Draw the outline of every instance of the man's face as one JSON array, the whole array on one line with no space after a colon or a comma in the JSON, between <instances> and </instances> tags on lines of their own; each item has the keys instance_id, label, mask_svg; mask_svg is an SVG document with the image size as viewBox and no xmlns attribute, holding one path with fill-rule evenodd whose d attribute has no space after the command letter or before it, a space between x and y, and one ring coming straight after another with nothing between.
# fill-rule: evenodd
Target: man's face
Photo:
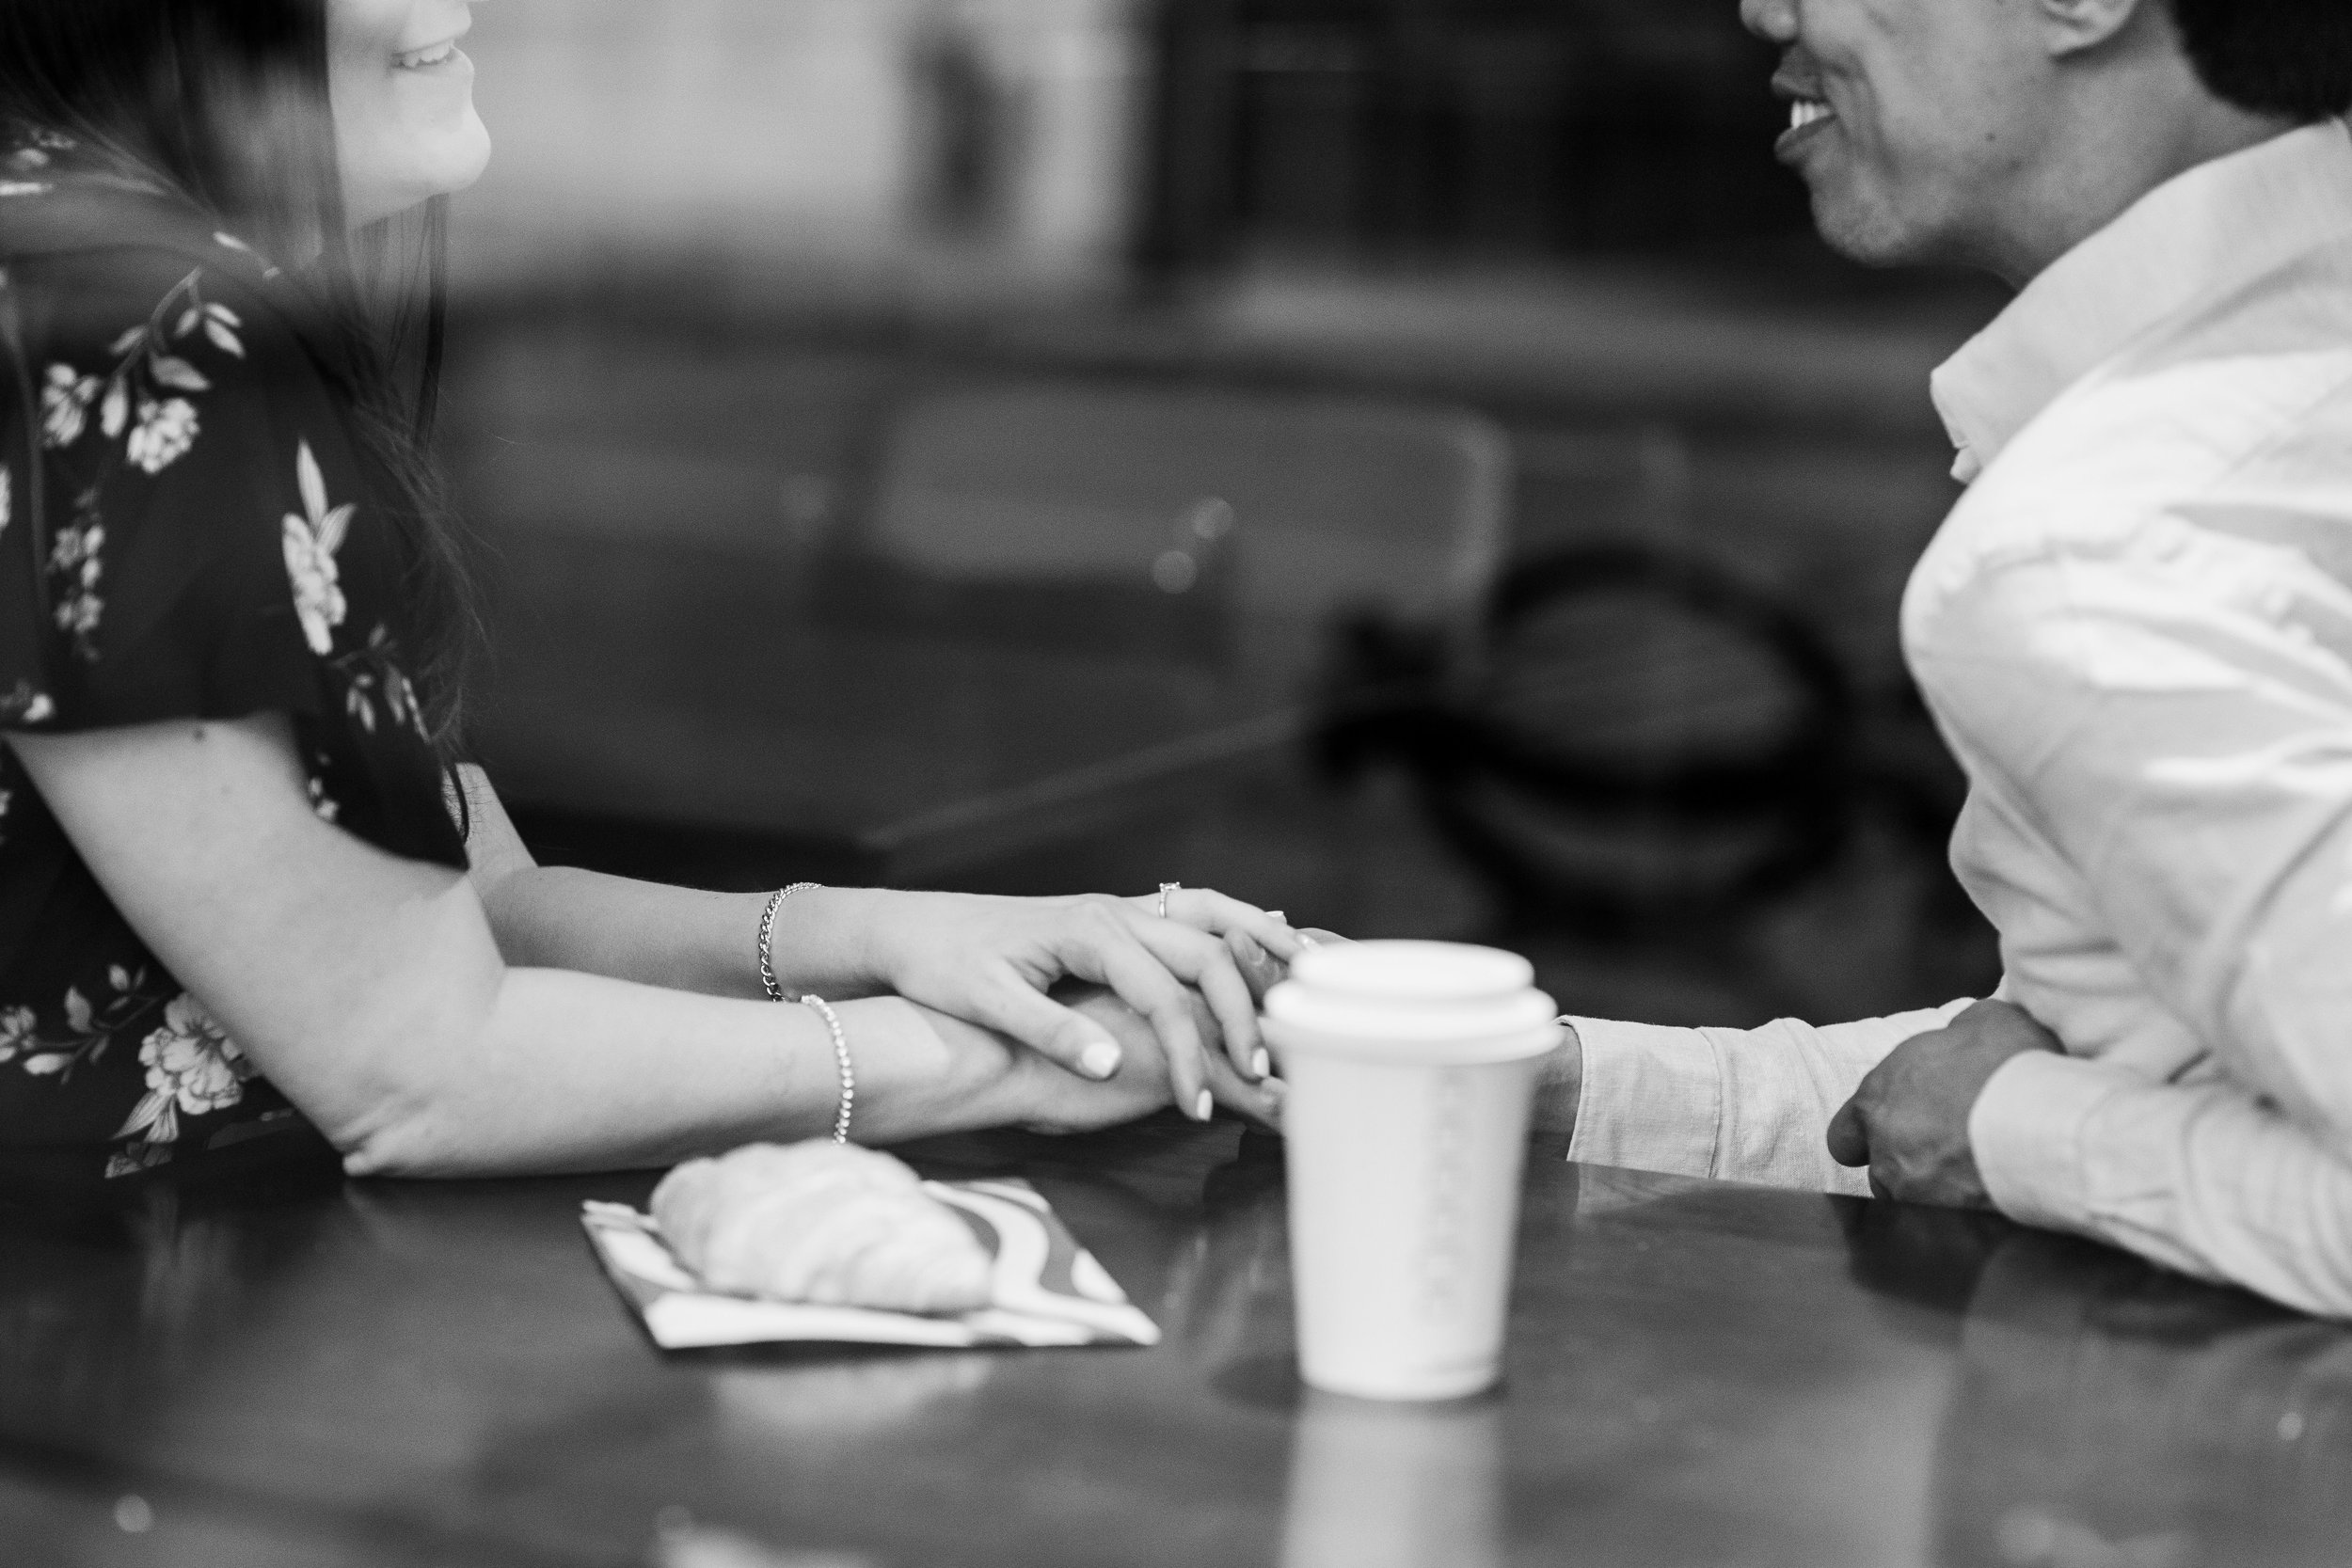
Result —
<instances>
[{"instance_id":1,"label":"man's face","mask_svg":"<svg viewBox=\"0 0 2352 1568\"><path fill-rule=\"evenodd\" d=\"M1864 262L1984 261L1984 236L1997 231L2004 199L2041 135L2046 95L2038 90L2049 63L2034 26L2033 0L1742 0L1742 18L1750 31L1787 49L1774 88L1792 104L1792 126L1777 145L1778 155L1809 183L1817 226L1834 249Z\"/></svg>"}]
</instances>

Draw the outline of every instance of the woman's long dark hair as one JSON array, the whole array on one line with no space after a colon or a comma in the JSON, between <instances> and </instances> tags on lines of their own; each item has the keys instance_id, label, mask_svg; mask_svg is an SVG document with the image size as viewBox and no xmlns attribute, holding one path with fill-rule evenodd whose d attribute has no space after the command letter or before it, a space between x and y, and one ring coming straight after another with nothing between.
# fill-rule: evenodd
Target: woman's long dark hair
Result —
<instances>
[{"instance_id":1,"label":"woman's long dark hair","mask_svg":"<svg viewBox=\"0 0 2352 1568\"><path fill-rule=\"evenodd\" d=\"M0 0L0 119L58 132L112 171L167 184L280 262L311 294L311 319L302 324L346 399L358 434L392 481L410 578L400 596L401 641L437 745L448 758L458 749L467 679L482 637L468 546L448 506L431 453L445 318L446 201L352 233L346 220L328 88L326 0Z\"/></svg>"}]
</instances>

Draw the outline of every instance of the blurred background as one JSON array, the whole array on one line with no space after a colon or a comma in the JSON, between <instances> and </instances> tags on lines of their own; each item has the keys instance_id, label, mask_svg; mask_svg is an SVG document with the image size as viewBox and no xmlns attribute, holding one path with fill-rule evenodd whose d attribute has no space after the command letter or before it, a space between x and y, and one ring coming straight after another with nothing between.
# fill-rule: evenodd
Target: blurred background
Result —
<instances>
[{"instance_id":1,"label":"blurred background","mask_svg":"<svg viewBox=\"0 0 2352 1568\"><path fill-rule=\"evenodd\" d=\"M1849 1017L1979 993L1998 977L1990 935L1950 882L1942 848L1961 787L1900 668L1895 620L1905 574L1956 494L1927 374L2002 304L1985 281L1853 269L1812 239L1802 187L1772 161L1772 52L1740 32L1734 0L499 0L469 42L499 156L455 214L446 440L460 503L489 546L495 660L476 740L542 858L734 889L814 879L1038 893L1208 884L1341 932L1496 941L1530 952L1564 1006L1672 1023Z\"/></svg>"}]
</instances>

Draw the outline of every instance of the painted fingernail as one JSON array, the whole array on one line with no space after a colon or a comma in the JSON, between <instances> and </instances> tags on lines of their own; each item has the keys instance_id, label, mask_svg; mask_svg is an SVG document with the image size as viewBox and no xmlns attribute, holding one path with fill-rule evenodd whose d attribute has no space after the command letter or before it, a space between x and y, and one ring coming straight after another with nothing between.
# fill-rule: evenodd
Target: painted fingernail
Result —
<instances>
[{"instance_id":1,"label":"painted fingernail","mask_svg":"<svg viewBox=\"0 0 2352 1568\"><path fill-rule=\"evenodd\" d=\"M1086 1046L1081 1055L1081 1066L1086 1074L1098 1080L1109 1079L1117 1070L1122 1058L1120 1049L1112 1041L1099 1040Z\"/></svg>"},{"instance_id":2,"label":"painted fingernail","mask_svg":"<svg viewBox=\"0 0 2352 1568\"><path fill-rule=\"evenodd\" d=\"M1261 1079L1268 1077L1271 1072L1271 1064L1269 1053L1262 1048L1255 1053L1252 1059L1252 1067L1254 1074Z\"/></svg>"},{"instance_id":3,"label":"painted fingernail","mask_svg":"<svg viewBox=\"0 0 2352 1568\"><path fill-rule=\"evenodd\" d=\"M1194 1115L1196 1119L1205 1122L1212 1118L1214 1112L1214 1101L1210 1090L1203 1088L1199 1093L1195 1102Z\"/></svg>"}]
</instances>

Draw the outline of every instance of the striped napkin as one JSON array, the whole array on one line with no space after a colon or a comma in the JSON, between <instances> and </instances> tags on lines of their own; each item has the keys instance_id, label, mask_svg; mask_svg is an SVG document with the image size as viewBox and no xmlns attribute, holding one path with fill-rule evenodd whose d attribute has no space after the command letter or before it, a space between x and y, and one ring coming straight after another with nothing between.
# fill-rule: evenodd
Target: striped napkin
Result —
<instances>
[{"instance_id":1,"label":"striped napkin","mask_svg":"<svg viewBox=\"0 0 2352 1568\"><path fill-rule=\"evenodd\" d=\"M1041 1195L1025 1180L989 1180L924 1183L927 1192L962 1216L993 1257L991 1304L976 1312L936 1317L883 1310L781 1302L710 1290L676 1259L651 1216L626 1205L591 1202L582 1205L581 1222L602 1265L657 1345L669 1350L792 1341L953 1347L1151 1346L1161 1333L1089 1251L1078 1244Z\"/></svg>"}]
</instances>

